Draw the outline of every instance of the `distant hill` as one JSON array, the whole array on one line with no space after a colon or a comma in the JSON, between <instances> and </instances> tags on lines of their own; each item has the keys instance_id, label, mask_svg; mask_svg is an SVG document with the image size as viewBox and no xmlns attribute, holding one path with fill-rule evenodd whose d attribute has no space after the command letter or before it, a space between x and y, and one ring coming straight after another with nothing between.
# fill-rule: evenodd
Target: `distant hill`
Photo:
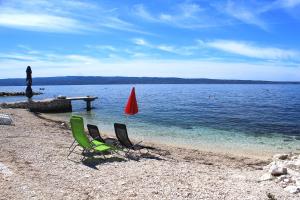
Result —
<instances>
[{"instance_id":1,"label":"distant hill","mask_svg":"<svg viewBox=\"0 0 300 200\"><path fill-rule=\"evenodd\" d=\"M197 78L193 79L177 78L146 77L112 77L90 76L65 76L63 77L45 77L33 78L33 85L87 85L110 84L300 84L300 82L285 82L263 81L241 80L231 80L211 79ZM10 79L0 79L0 86L25 86L25 78L12 78Z\"/></svg>"}]
</instances>

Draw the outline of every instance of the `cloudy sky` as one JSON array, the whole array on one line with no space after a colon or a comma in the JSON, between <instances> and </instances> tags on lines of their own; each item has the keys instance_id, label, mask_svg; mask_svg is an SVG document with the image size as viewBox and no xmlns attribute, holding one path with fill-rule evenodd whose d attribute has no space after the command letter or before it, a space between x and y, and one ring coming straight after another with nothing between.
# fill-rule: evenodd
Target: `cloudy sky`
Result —
<instances>
[{"instance_id":1,"label":"cloudy sky","mask_svg":"<svg viewBox=\"0 0 300 200\"><path fill-rule=\"evenodd\" d=\"M26 65L32 66L34 77L78 75L113 76L143 76L238 79L300 81L300 0L223 0L188 0L184 1L174 0L88 0L84 1L66 0L0 0L0 78L24 77Z\"/></svg>"}]
</instances>

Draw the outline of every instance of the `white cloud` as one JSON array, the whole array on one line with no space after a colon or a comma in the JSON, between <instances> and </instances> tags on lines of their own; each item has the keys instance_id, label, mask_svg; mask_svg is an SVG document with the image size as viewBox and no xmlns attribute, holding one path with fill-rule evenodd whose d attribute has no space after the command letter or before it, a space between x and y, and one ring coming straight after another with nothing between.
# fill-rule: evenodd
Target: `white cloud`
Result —
<instances>
[{"instance_id":1,"label":"white cloud","mask_svg":"<svg viewBox=\"0 0 300 200\"><path fill-rule=\"evenodd\" d=\"M104 8L99 5L99 2L90 3L81 1L61 0L54 0L50 1L42 0L29 1L5 0L1 2L0 13L0 26L33 31L51 32L84 33L92 31L101 31L113 29L129 32L135 32L143 34L151 34L140 30L134 25L120 18L115 12L116 8Z\"/></svg>"},{"instance_id":2,"label":"white cloud","mask_svg":"<svg viewBox=\"0 0 300 200\"><path fill-rule=\"evenodd\" d=\"M247 57L251 58L260 59L270 62L271 61L278 61L284 60L290 62L294 61L299 62L300 60L300 52L296 50L285 49L281 48L265 46L259 46L254 44L250 42L230 40L216 40L210 41L196 40L193 44L187 45L182 45L156 44L149 42L142 38L137 38L132 40L133 43L138 46L143 47L142 50L156 50L174 54L184 56L197 56L202 58L207 57L204 55L208 55L211 57L215 57L212 55L216 55L216 52L212 52L212 49L220 50L224 52ZM215 59L226 60L226 54L225 56L218 53ZM236 58L237 60L244 57ZM211 53L207 54L208 50Z\"/></svg>"},{"instance_id":3,"label":"white cloud","mask_svg":"<svg viewBox=\"0 0 300 200\"><path fill-rule=\"evenodd\" d=\"M147 43L144 39L140 38L135 38L137 39L133 39L133 43L137 45L144 46L149 46L148 41Z\"/></svg>"},{"instance_id":4,"label":"white cloud","mask_svg":"<svg viewBox=\"0 0 300 200\"><path fill-rule=\"evenodd\" d=\"M219 11L223 12L224 10L229 16L233 17L238 20L247 24L250 24L255 25L265 30L269 29L268 28L267 24L261 17L261 9L257 8L254 6L250 4L244 4L240 3L242 2L229 0L225 6L223 5L219 6Z\"/></svg>"},{"instance_id":5,"label":"white cloud","mask_svg":"<svg viewBox=\"0 0 300 200\"><path fill-rule=\"evenodd\" d=\"M221 19L216 18L212 12L208 12L208 10L202 9L198 4L192 3L188 3L184 2L186 3L177 4L167 10L155 13L148 10L144 5L140 4L134 6L133 13L139 17L150 22L157 23L161 23L181 28L190 29L205 28L228 25L226 24L228 23Z\"/></svg>"},{"instance_id":6,"label":"white cloud","mask_svg":"<svg viewBox=\"0 0 300 200\"><path fill-rule=\"evenodd\" d=\"M39 31L46 32L79 32L83 30L91 29L80 22L74 19L69 18L50 15L40 14L31 14L15 12L11 11L12 12L0 13L0 25L4 26L17 28L22 29Z\"/></svg>"},{"instance_id":7,"label":"white cloud","mask_svg":"<svg viewBox=\"0 0 300 200\"><path fill-rule=\"evenodd\" d=\"M187 1L183 3L172 5L161 11L147 9L144 5L140 4L134 6L134 13L141 18L153 23L161 23L180 28L190 29L207 28L236 25L237 22L256 26L266 31L270 31L270 23L264 18L264 14L275 9L290 9L294 8L295 12L288 11L289 14L298 15L294 13L299 13L297 9L300 4L300 0L279 0L270 2L262 1L264 2L256 1L247 1L230 0L226 1L218 1L203 3L198 2L194 3Z\"/></svg>"},{"instance_id":8,"label":"white cloud","mask_svg":"<svg viewBox=\"0 0 300 200\"><path fill-rule=\"evenodd\" d=\"M300 18L299 7L300 9L300 0L278 0L273 2L269 4L268 4L261 8L260 9L262 13L266 13L270 11L279 10L283 10L287 14L294 18L299 20Z\"/></svg>"},{"instance_id":9,"label":"white cloud","mask_svg":"<svg viewBox=\"0 0 300 200\"><path fill-rule=\"evenodd\" d=\"M90 8L93 6L87 3L83 3L76 1L63 0L59 2L55 0L51 1L42 0L30 1L20 1L12 0L8 1L4 0L1 4L0 11L0 26L2 26L20 29L33 31L50 32L77 32L93 30L95 29L87 23L81 21L80 18L75 17L73 14L77 12L80 13L80 9L85 8Z\"/></svg>"},{"instance_id":10,"label":"white cloud","mask_svg":"<svg viewBox=\"0 0 300 200\"><path fill-rule=\"evenodd\" d=\"M292 8L296 7L300 5L300 0L278 0L276 1L275 1L274 5L277 6L275 5L285 8Z\"/></svg>"},{"instance_id":11,"label":"white cloud","mask_svg":"<svg viewBox=\"0 0 300 200\"><path fill-rule=\"evenodd\" d=\"M151 21L157 21L157 19L148 12L144 6L145 5L139 4L134 6L133 7L134 13L144 19Z\"/></svg>"},{"instance_id":12,"label":"white cloud","mask_svg":"<svg viewBox=\"0 0 300 200\"><path fill-rule=\"evenodd\" d=\"M259 80L296 81L300 79L300 67L291 67L275 64L262 63L250 64L229 62L194 60L174 60L160 59L156 60L148 59L136 59L130 60L126 59L101 59L94 57L76 54L66 55L61 55L53 54L51 59L49 58L37 58L29 62L28 61L8 59L1 59L0 64L2 71L0 78L17 77L24 77L24 70L28 64L32 67L34 77L79 75L110 76L136 76L140 77L144 76L165 77L205 78ZM19 66L11 70L10 66Z\"/></svg>"},{"instance_id":13,"label":"white cloud","mask_svg":"<svg viewBox=\"0 0 300 200\"><path fill-rule=\"evenodd\" d=\"M299 52L277 48L257 46L253 44L239 41L223 40L208 41L199 40L195 42L195 45L187 46L178 46L162 44L153 44L143 38L139 38L131 41L136 45L131 48L120 48L116 46L104 45L88 45L84 54L78 53L69 54L63 53L55 53L43 51L37 51L27 46L19 45L20 50L16 52L4 53L0 53L0 64L2 71L0 78L15 77L22 77L24 72L23 67L29 65L33 67L35 76L87 75L116 76L116 75L127 76L155 76L201 78L243 79L266 80L291 80L296 81L300 79L299 56ZM229 53L255 58L262 59L259 63L257 59L255 62L248 61L244 62L235 60L229 60L219 53L217 58L212 58L211 53L209 58L205 57L202 52L203 49L207 50L216 49ZM187 60L176 59L166 59L162 56L162 51L184 56L195 55ZM98 49L105 52L105 56L99 54L93 49ZM93 50L93 55L86 50ZM11 66L17 66L12 69ZM294 64L291 60L295 60ZM194 58L197 56L198 60Z\"/></svg>"},{"instance_id":14,"label":"white cloud","mask_svg":"<svg viewBox=\"0 0 300 200\"><path fill-rule=\"evenodd\" d=\"M270 31L272 22L265 18L265 14L276 9L281 9L285 10L287 14L297 18L299 17L300 0L289 0L265 1L248 1L229 0L225 1L210 1L204 2L198 1L194 3L191 1L186 1L183 3L169 5L166 9L160 10L159 9L153 10L141 4L135 5L133 10L135 15L149 22L166 24L175 27L189 29L209 28L235 25L242 23L256 26L266 31Z\"/></svg>"},{"instance_id":15,"label":"white cloud","mask_svg":"<svg viewBox=\"0 0 300 200\"><path fill-rule=\"evenodd\" d=\"M66 59L66 61L78 63L87 65L97 62L98 60L92 57L88 56L73 54L69 55L62 56L62 58Z\"/></svg>"},{"instance_id":16,"label":"white cloud","mask_svg":"<svg viewBox=\"0 0 300 200\"><path fill-rule=\"evenodd\" d=\"M279 9L286 11L286 13L292 16L299 16L300 0L287 0L265 1L245 1L229 0L225 3L223 2L219 3L215 3L215 7L216 7L218 12L225 13L230 16L244 23L257 26L264 30L269 30L271 24L275 22L268 21L265 17L264 19L264 14Z\"/></svg>"},{"instance_id":17,"label":"white cloud","mask_svg":"<svg viewBox=\"0 0 300 200\"><path fill-rule=\"evenodd\" d=\"M194 54L194 51L198 49L199 49L199 46L197 44L193 46L182 46L178 47L173 45L161 44L154 44L149 42L144 39L140 38L137 38L132 40L134 44L140 46L156 50L158 50L162 51L179 55L188 56Z\"/></svg>"},{"instance_id":18,"label":"white cloud","mask_svg":"<svg viewBox=\"0 0 300 200\"><path fill-rule=\"evenodd\" d=\"M129 32L133 32L148 35L155 35L155 34L145 31L139 29L135 27L136 26L119 18L115 16L107 16L109 17L99 18L95 23L100 27L108 28L112 29L125 31Z\"/></svg>"},{"instance_id":19,"label":"white cloud","mask_svg":"<svg viewBox=\"0 0 300 200\"><path fill-rule=\"evenodd\" d=\"M75 62L83 64L87 64L95 62L96 59L93 57L84 55L76 54L63 54L63 55L55 53L51 53L42 51L35 51L29 50L31 51L27 51L15 53L0 53L0 61L16 61L37 62L46 62L50 63L54 62L63 63L69 63Z\"/></svg>"},{"instance_id":20,"label":"white cloud","mask_svg":"<svg viewBox=\"0 0 300 200\"><path fill-rule=\"evenodd\" d=\"M171 21L173 18L174 17L168 14L160 14L159 19L161 19L163 21Z\"/></svg>"},{"instance_id":21,"label":"white cloud","mask_svg":"<svg viewBox=\"0 0 300 200\"><path fill-rule=\"evenodd\" d=\"M38 59L39 58L32 55L28 54L14 53L0 53L0 60L16 60L31 61Z\"/></svg>"},{"instance_id":22,"label":"white cloud","mask_svg":"<svg viewBox=\"0 0 300 200\"><path fill-rule=\"evenodd\" d=\"M157 48L158 49L169 52L176 53L176 50L174 46L168 45L158 45Z\"/></svg>"},{"instance_id":23,"label":"white cloud","mask_svg":"<svg viewBox=\"0 0 300 200\"><path fill-rule=\"evenodd\" d=\"M214 40L216 41L207 42L206 44L207 46L227 52L235 54L254 58L265 59L272 59L276 60L285 59L295 59L299 60L300 54L300 52L292 50L289 50L271 47L264 47L256 46L252 44L244 42L229 40Z\"/></svg>"},{"instance_id":24,"label":"white cloud","mask_svg":"<svg viewBox=\"0 0 300 200\"><path fill-rule=\"evenodd\" d=\"M83 51L88 54L97 55L98 57L105 58L126 59L137 58L144 58L153 56L155 57L159 57L153 53L149 53L146 48L144 50L139 47L145 47L149 45L144 39L140 38L135 38L137 39L132 39L132 41L134 45L130 45L125 47L120 45L115 46L109 45L86 45L87 49Z\"/></svg>"},{"instance_id":25,"label":"white cloud","mask_svg":"<svg viewBox=\"0 0 300 200\"><path fill-rule=\"evenodd\" d=\"M118 50L117 48L111 45L86 45L87 48L92 49L107 51L117 52Z\"/></svg>"}]
</instances>

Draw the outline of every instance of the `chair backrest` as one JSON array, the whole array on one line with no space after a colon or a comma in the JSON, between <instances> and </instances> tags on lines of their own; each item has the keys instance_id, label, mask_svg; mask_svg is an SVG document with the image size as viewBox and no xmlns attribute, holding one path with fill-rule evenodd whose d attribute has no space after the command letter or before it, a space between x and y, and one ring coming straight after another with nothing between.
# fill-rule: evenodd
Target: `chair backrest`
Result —
<instances>
[{"instance_id":1,"label":"chair backrest","mask_svg":"<svg viewBox=\"0 0 300 200\"><path fill-rule=\"evenodd\" d=\"M72 116L70 120L72 132L74 138L78 143L81 147L86 148L92 148L92 147L89 140L84 131L84 125L83 118L79 116Z\"/></svg>"},{"instance_id":2,"label":"chair backrest","mask_svg":"<svg viewBox=\"0 0 300 200\"><path fill-rule=\"evenodd\" d=\"M88 124L87 123L88 132L89 130L89 135L94 139L101 142L105 143L104 139L101 137L98 127L96 125Z\"/></svg>"},{"instance_id":3,"label":"chair backrest","mask_svg":"<svg viewBox=\"0 0 300 200\"><path fill-rule=\"evenodd\" d=\"M133 148L133 144L131 142L128 137L126 125L124 124L115 123L114 126L116 136L120 143L124 146L128 148Z\"/></svg>"}]
</instances>

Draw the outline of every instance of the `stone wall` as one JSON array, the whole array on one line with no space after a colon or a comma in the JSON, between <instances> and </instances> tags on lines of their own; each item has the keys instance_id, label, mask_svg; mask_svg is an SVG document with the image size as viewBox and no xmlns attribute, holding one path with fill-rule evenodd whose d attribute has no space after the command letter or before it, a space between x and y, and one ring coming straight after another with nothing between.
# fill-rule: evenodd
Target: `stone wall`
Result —
<instances>
[{"instance_id":1,"label":"stone wall","mask_svg":"<svg viewBox=\"0 0 300 200\"><path fill-rule=\"evenodd\" d=\"M17 108L28 109L32 112L51 113L70 112L72 111L72 105L70 100L64 99L53 99L49 100L25 102L20 102L8 103L4 103L0 104L0 107L5 108Z\"/></svg>"},{"instance_id":2,"label":"stone wall","mask_svg":"<svg viewBox=\"0 0 300 200\"><path fill-rule=\"evenodd\" d=\"M11 103L2 103L1 102L0 107L5 108L16 108L27 109L28 107L28 102L13 102Z\"/></svg>"}]
</instances>

